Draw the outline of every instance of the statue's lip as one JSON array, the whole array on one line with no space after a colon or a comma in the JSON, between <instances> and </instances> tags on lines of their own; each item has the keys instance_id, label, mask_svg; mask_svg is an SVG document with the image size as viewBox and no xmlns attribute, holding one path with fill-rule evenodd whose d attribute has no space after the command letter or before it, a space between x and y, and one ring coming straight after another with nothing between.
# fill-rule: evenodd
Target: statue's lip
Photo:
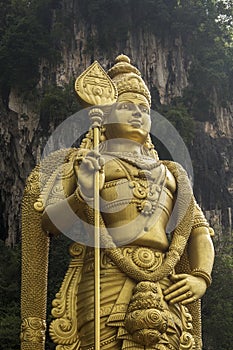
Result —
<instances>
[{"instance_id":1,"label":"statue's lip","mask_svg":"<svg viewBox=\"0 0 233 350\"><path fill-rule=\"evenodd\" d=\"M129 121L129 125L130 124L135 127L141 127L142 125L142 121L137 119L133 119Z\"/></svg>"}]
</instances>

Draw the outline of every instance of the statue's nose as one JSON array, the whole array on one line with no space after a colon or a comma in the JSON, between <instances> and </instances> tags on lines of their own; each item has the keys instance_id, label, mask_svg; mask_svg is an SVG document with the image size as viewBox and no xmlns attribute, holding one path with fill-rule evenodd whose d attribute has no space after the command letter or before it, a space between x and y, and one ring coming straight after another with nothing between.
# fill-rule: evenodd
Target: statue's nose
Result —
<instances>
[{"instance_id":1,"label":"statue's nose","mask_svg":"<svg viewBox=\"0 0 233 350\"><path fill-rule=\"evenodd\" d=\"M142 115L141 111L138 106L134 106L135 108L132 114L134 117L141 117Z\"/></svg>"}]
</instances>

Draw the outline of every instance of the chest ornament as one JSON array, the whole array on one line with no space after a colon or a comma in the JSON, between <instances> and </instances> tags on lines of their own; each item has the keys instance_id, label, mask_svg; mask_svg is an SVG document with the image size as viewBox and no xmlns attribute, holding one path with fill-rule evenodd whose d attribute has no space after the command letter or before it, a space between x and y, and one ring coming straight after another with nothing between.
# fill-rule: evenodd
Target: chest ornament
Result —
<instances>
[{"instance_id":1,"label":"chest ornament","mask_svg":"<svg viewBox=\"0 0 233 350\"><path fill-rule=\"evenodd\" d=\"M128 185L133 194L134 200L137 204L137 209L142 215L147 216L151 216L155 211L160 201L162 191L164 187L166 178L166 168L160 164L155 161L152 163L150 163L150 169L138 169L138 159L136 163L132 164L132 160L131 161L130 167L126 165L125 159L123 160L114 158L114 160L118 165L124 172L128 180ZM134 171L131 170L133 164L134 168ZM135 167L138 170L135 173ZM139 165L141 166L142 160Z\"/></svg>"},{"instance_id":2,"label":"chest ornament","mask_svg":"<svg viewBox=\"0 0 233 350\"><path fill-rule=\"evenodd\" d=\"M142 213L143 215L148 216L152 215L156 209L156 205L159 199L161 190L160 186L147 181L140 181L142 180L136 181L135 180L129 182L129 186L132 190L134 197L139 200L137 207L138 211Z\"/></svg>"}]
</instances>

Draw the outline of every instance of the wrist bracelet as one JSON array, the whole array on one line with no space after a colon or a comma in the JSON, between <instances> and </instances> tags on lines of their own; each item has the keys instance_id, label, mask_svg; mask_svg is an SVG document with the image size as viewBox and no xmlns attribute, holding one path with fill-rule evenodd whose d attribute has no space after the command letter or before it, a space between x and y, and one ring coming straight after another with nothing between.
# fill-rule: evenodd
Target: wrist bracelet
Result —
<instances>
[{"instance_id":1,"label":"wrist bracelet","mask_svg":"<svg viewBox=\"0 0 233 350\"><path fill-rule=\"evenodd\" d=\"M75 191L73 193L74 197L76 200L76 201L84 203L84 199L81 197L78 187L77 187Z\"/></svg>"},{"instance_id":2,"label":"wrist bracelet","mask_svg":"<svg viewBox=\"0 0 233 350\"><path fill-rule=\"evenodd\" d=\"M198 277L200 277L204 279L207 285L208 288L211 285L212 281L211 275L202 269L198 268L196 268L191 271L191 275Z\"/></svg>"},{"instance_id":3,"label":"wrist bracelet","mask_svg":"<svg viewBox=\"0 0 233 350\"><path fill-rule=\"evenodd\" d=\"M83 194L80 189L81 188L77 187L74 193L75 198L79 201L85 202L89 202L94 201L94 198L92 197L88 197L84 195Z\"/></svg>"}]
</instances>

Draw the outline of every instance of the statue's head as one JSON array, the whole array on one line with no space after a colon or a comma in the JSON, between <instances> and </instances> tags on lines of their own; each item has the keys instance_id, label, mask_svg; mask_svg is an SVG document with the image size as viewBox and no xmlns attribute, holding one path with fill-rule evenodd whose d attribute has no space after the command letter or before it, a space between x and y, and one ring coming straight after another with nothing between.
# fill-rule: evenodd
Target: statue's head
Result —
<instances>
[{"instance_id":1,"label":"statue's head","mask_svg":"<svg viewBox=\"0 0 233 350\"><path fill-rule=\"evenodd\" d=\"M104 125L105 123L106 132L105 132L107 139L118 138L123 138L130 139L144 145L149 133L151 124L150 117L150 93L137 68L130 64L130 59L124 55L120 55L116 57L115 64L107 73L116 87L117 91L117 102L113 104L109 114L105 118Z\"/></svg>"},{"instance_id":2,"label":"statue's head","mask_svg":"<svg viewBox=\"0 0 233 350\"><path fill-rule=\"evenodd\" d=\"M134 100L138 104L144 104L149 110L151 103L151 98L150 93L145 83L141 77L141 74L137 68L130 64L130 59L125 55L122 54L116 57L115 64L107 73L115 85L117 89L118 96L116 101L120 102L128 100Z\"/></svg>"},{"instance_id":3,"label":"statue's head","mask_svg":"<svg viewBox=\"0 0 233 350\"><path fill-rule=\"evenodd\" d=\"M130 139L143 145L150 142L149 134L151 125L150 114L151 97L149 90L144 82L138 69L131 64L128 56L122 54L117 56L113 67L106 73L96 61L76 80L76 91L81 99L87 105L100 105L104 112L104 116L103 125L104 123L105 136L108 140L116 138L117 139L121 138Z\"/></svg>"}]
</instances>

